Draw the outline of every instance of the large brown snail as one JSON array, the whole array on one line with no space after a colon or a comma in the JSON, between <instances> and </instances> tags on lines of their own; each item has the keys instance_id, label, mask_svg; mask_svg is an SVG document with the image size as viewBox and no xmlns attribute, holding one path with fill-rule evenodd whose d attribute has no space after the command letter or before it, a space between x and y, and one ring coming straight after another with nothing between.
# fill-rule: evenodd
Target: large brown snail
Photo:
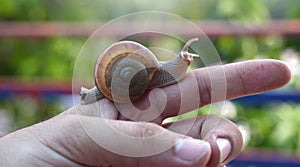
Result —
<instances>
[{"instance_id":1,"label":"large brown snail","mask_svg":"<svg viewBox=\"0 0 300 167\"><path fill-rule=\"evenodd\" d=\"M194 42L198 40L198 38L193 38L186 42L181 51L174 59L166 62L162 62L158 61L154 54L147 48L140 44L132 41L122 41L113 44L101 53L96 62L94 74L96 86L91 89L81 88L81 104L87 104L92 103L103 98L107 98L118 103L127 103L135 100L141 96L146 90L176 83L183 79L188 67L191 63L194 57L198 56L197 54L189 53L188 50L189 46Z\"/></svg>"}]
</instances>

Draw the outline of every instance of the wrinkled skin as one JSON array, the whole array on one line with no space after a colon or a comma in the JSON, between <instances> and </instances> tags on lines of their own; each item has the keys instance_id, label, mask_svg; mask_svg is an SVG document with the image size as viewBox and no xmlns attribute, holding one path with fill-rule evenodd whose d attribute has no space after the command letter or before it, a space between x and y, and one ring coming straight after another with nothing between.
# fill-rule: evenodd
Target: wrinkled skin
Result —
<instances>
[{"instance_id":1,"label":"wrinkled skin","mask_svg":"<svg viewBox=\"0 0 300 167\"><path fill-rule=\"evenodd\" d=\"M149 103L151 103L150 112L163 109L163 112L155 119L150 122L136 122L129 119L119 113L129 113L131 112L126 105L120 107L123 111L117 110L112 102L105 99L89 105L77 105L65 111L59 115L41 123L22 129L0 138L0 166L109 166L136 167L157 166L188 167L211 166L223 166L230 161L235 158L242 148L242 137L236 125L226 119L216 115L206 115L195 119L192 127L185 133L185 126L191 122L191 119L182 120L174 123L161 124L163 120L169 117L178 115L181 98L180 93L185 94L189 94L191 90L189 86L192 81L190 77L196 77L198 89L201 97L196 98L198 102L186 96L189 103L184 103L184 109L180 112L187 112L211 103L236 98L242 96L263 92L283 86L290 80L291 75L287 66L283 62L272 60L255 60L251 61L241 62L222 66L226 77L226 97L221 97L211 98L212 88L208 71L217 67L203 68L191 71L187 75L181 82L185 87L178 92L178 85L172 85L159 89L152 90L135 104L139 108L149 108ZM117 154L107 150L95 142L109 134L109 130L103 135L104 131L99 132L99 128L103 127L108 124L120 132L130 136L141 137L147 137L164 132L164 139L156 139L155 142L160 143L173 143L172 147L162 152L156 154L143 157L133 157ZM116 139L111 135L111 140L123 148L127 149L132 146L143 149L146 143L128 143L123 147L122 142L124 142L123 138ZM167 99L166 106L160 107L161 98ZM191 145L183 145L181 141L188 141ZM152 101L147 100L148 95L154 97ZM164 92L166 96L160 96L160 91ZM183 152L178 152L179 148L185 148Z\"/></svg>"}]
</instances>

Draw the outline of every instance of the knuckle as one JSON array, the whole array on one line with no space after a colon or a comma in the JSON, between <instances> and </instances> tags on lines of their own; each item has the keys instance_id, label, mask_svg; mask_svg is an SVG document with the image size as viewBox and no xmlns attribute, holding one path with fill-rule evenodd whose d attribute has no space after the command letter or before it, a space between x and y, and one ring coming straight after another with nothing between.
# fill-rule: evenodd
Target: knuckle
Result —
<instances>
[{"instance_id":1,"label":"knuckle","mask_svg":"<svg viewBox=\"0 0 300 167\"><path fill-rule=\"evenodd\" d=\"M206 79L197 79L198 84L199 88L200 100L200 105L202 105L202 106L210 103L211 101L211 86L207 81Z\"/></svg>"}]
</instances>

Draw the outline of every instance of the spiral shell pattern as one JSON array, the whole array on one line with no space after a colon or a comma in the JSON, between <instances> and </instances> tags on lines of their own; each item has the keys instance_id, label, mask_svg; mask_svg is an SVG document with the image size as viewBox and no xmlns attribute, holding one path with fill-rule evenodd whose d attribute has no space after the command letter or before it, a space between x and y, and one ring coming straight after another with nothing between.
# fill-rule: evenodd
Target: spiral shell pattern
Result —
<instances>
[{"instance_id":1,"label":"spiral shell pattern","mask_svg":"<svg viewBox=\"0 0 300 167\"><path fill-rule=\"evenodd\" d=\"M102 53L98 58L95 67L95 79L96 85L103 95L109 99L115 102L122 103L126 103L136 99L144 93L148 86L148 83L156 69L160 69L161 65L154 55L149 49L138 43L130 41L122 41L112 45L104 51Z\"/></svg>"},{"instance_id":2,"label":"spiral shell pattern","mask_svg":"<svg viewBox=\"0 0 300 167\"><path fill-rule=\"evenodd\" d=\"M119 101L124 102L129 102L129 100L134 100L138 97L144 93L148 86L149 80L148 73L145 66L140 62L138 60L131 58L125 58L117 62L112 71L113 71L110 85L111 85L112 98L113 98L115 102Z\"/></svg>"}]
</instances>

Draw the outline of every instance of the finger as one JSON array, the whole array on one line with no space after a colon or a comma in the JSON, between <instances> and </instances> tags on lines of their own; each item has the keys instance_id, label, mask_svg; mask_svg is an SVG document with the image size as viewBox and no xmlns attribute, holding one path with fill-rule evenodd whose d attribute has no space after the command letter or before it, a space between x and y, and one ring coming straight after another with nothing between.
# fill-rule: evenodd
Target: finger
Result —
<instances>
[{"instance_id":1,"label":"finger","mask_svg":"<svg viewBox=\"0 0 300 167\"><path fill-rule=\"evenodd\" d=\"M187 112L207 104L253 94L259 93L278 88L286 84L290 80L291 76L289 68L282 62L274 60L253 60L251 61L240 62L221 66L216 66L198 69L188 73L180 83L181 87L176 84L171 85L158 89L152 90L139 99L134 103L134 107L130 104L119 104L118 110L122 113L117 115L117 111L114 107L114 103L110 102L106 99L101 100L94 104L84 106L78 105L70 109L71 111L65 113L75 113L99 116L99 113L104 112L107 114L102 114L105 118L124 119L150 121L140 116L146 113L153 113L157 114L149 118L157 117L155 119L151 119L152 122L160 123L166 118ZM216 77L224 74L225 78L225 81ZM218 95L218 89L219 89L222 94ZM77 107L80 112L75 111ZM190 85L197 85L194 88ZM215 74L216 71L221 74ZM113 116L109 115L113 112ZM104 110L108 108L110 110Z\"/></svg>"},{"instance_id":2,"label":"finger","mask_svg":"<svg viewBox=\"0 0 300 167\"><path fill-rule=\"evenodd\" d=\"M211 152L210 145L206 142L186 137L183 135L169 131L153 123L137 122L109 120L93 117L71 115L67 115L56 120L54 125L51 120L42 125L46 127L47 131L37 133L40 141L58 155L53 155L56 157L62 156L62 157L78 164L90 166L121 166L125 167L146 166L194 167L205 166L209 160ZM39 127L40 130L44 128ZM51 133L52 131L57 133Z\"/></svg>"},{"instance_id":3,"label":"finger","mask_svg":"<svg viewBox=\"0 0 300 167\"><path fill-rule=\"evenodd\" d=\"M241 151L243 143L242 136L236 125L228 120L215 115L208 115L200 117L194 119L188 119L166 124L163 126L177 133L185 134L194 138L199 138L206 141L210 143L212 149L211 158L209 162L208 166L216 166L221 164L225 165L237 156L237 154ZM192 124L192 128L188 129L186 127Z\"/></svg>"},{"instance_id":4,"label":"finger","mask_svg":"<svg viewBox=\"0 0 300 167\"><path fill-rule=\"evenodd\" d=\"M162 114L159 120L162 120L168 117L175 116L180 112L180 114L193 110L207 104L239 97L263 92L278 88L288 83L291 77L290 69L282 62L274 60L253 60L251 61L240 62L221 66L216 66L198 69L188 73L182 81L177 84L172 85L158 89L151 90L149 94L150 96L150 102L148 99L147 95L135 103L139 110L144 110L148 108L158 110L160 109ZM132 112L132 110L126 108L127 104L125 104L119 109L123 108L127 110L121 112ZM161 105L162 101L166 101L166 105ZM193 87L195 80L197 87ZM225 75L224 80L219 78ZM164 93L162 96L162 89ZM159 106L165 106L163 108Z\"/></svg>"}]
</instances>

